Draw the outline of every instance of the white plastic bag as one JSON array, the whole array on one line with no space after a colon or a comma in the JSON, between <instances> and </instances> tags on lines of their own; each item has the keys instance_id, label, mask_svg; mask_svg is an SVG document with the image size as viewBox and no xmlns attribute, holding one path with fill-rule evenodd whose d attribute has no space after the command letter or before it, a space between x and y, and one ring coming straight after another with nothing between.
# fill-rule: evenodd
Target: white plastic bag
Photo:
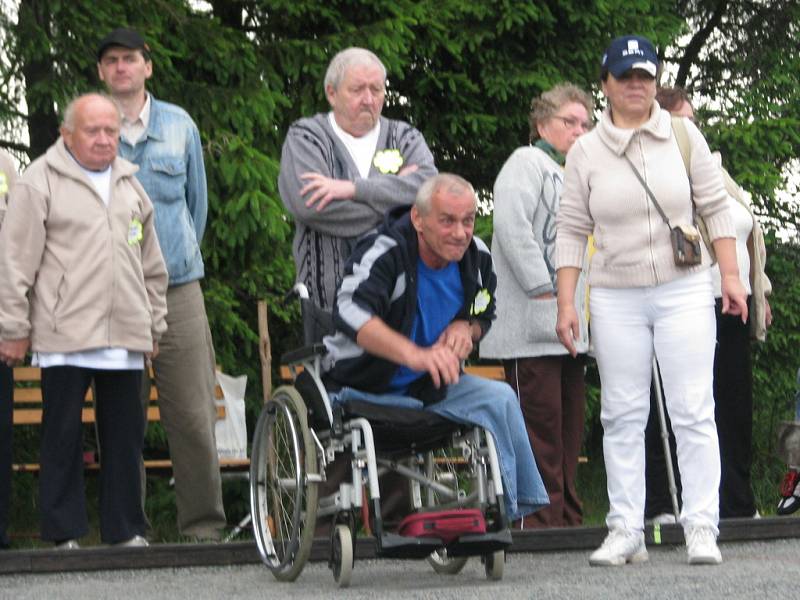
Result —
<instances>
[{"instance_id":1,"label":"white plastic bag","mask_svg":"<svg viewBox=\"0 0 800 600\"><path fill-rule=\"evenodd\" d=\"M215 429L217 450L219 459L247 459L247 434L244 402L247 379L246 375L235 377L217 371L216 376L224 398L216 403L223 405L225 409L225 418L216 420Z\"/></svg>"}]
</instances>

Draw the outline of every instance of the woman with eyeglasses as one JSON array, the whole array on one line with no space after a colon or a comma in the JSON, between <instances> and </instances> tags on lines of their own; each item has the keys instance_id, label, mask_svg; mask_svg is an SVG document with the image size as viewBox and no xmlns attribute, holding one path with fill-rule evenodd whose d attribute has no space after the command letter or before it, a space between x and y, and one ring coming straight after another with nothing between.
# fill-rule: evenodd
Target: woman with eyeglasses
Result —
<instances>
[{"instance_id":1,"label":"woman with eyeglasses","mask_svg":"<svg viewBox=\"0 0 800 600\"><path fill-rule=\"evenodd\" d=\"M580 321L574 302L588 234L593 235L595 248L588 276L593 347L601 380L601 416L609 508L607 517L608 535L588 561L593 565L621 565L648 560L644 542L645 466L644 428L648 417L653 355L658 360L664 385L664 395L676 437L678 461L682 477L682 523L690 564L719 564L722 559L715 540L718 534L720 462L712 387L715 329L714 301L708 253L701 250L700 236L693 224L693 207L704 218L720 268L722 312L747 320L746 293L740 281L736 257L734 227L722 178L702 134L688 119L684 121L692 151L688 174L672 129L671 116L655 100L659 60L651 41L636 35L613 39L601 63L601 85L608 104L595 130L577 140L568 154L565 180L557 222L556 259L558 290L557 334L571 354L577 354L576 339L580 339Z\"/></svg>"},{"instance_id":2,"label":"woman with eyeglasses","mask_svg":"<svg viewBox=\"0 0 800 600\"><path fill-rule=\"evenodd\" d=\"M523 528L572 526L582 524L582 506L574 486L584 423L584 368L588 339L585 318L581 320L576 357L570 356L560 343L555 332L556 314L554 249L555 245L555 221L562 186L565 155L577 138L590 129L591 97L573 84L560 84L533 99L529 116L531 144L515 149L501 169L494 186L494 198L492 254L497 275L497 320L480 347L481 357L502 359L507 381L518 394L529 438L550 502L548 506L524 518L518 525ZM584 315L582 292L576 296L578 314Z\"/></svg>"}]
</instances>

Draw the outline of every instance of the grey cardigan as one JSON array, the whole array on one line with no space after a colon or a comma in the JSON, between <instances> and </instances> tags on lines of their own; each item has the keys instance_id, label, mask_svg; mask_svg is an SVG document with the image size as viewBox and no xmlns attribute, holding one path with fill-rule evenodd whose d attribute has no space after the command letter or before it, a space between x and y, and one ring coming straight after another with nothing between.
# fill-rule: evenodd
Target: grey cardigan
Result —
<instances>
[{"instance_id":1,"label":"grey cardigan","mask_svg":"<svg viewBox=\"0 0 800 600\"><path fill-rule=\"evenodd\" d=\"M557 309L556 298L538 300L534 297L547 292L555 292L555 271L553 258L555 247L555 222L563 181L563 169L543 151L529 145L514 151L502 168L494 184L493 240L491 249L497 275L496 308L497 320L479 347L482 358L506 359L566 354L566 350L555 333ZM580 338L576 345L578 352L586 352L588 348L584 277L582 272L576 291L576 308L580 321Z\"/></svg>"},{"instance_id":2,"label":"grey cardigan","mask_svg":"<svg viewBox=\"0 0 800 600\"><path fill-rule=\"evenodd\" d=\"M376 153L386 149L397 149L403 157L403 166L417 165L418 169L411 174L400 176L390 173L381 173L373 164L366 179L362 179L347 149L331 128L327 113L320 113L312 117L300 119L290 127L283 146L278 184L282 201L295 220L293 251L297 272L296 280L305 283L317 305L328 310L332 309L336 289L342 277L346 261L358 238L381 223L386 212L394 207L413 204L418 189L425 180L437 173L433 157L421 133L405 122L381 118ZM304 184L300 177L305 172L315 172L331 178L355 181L355 197L350 201L333 201L321 211L305 206L305 199L299 193Z\"/></svg>"}]
</instances>

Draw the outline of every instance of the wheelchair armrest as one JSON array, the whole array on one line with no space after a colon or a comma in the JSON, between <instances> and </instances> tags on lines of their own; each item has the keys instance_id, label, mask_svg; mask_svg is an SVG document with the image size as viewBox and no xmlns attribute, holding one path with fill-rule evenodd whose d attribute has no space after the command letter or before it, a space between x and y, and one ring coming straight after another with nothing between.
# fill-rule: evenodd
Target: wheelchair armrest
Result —
<instances>
[{"instance_id":1,"label":"wheelchair armrest","mask_svg":"<svg viewBox=\"0 0 800 600\"><path fill-rule=\"evenodd\" d=\"M311 345L302 347L285 353L281 356L281 364L295 364L316 356L324 356L327 352L325 345L321 343L316 343Z\"/></svg>"}]
</instances>

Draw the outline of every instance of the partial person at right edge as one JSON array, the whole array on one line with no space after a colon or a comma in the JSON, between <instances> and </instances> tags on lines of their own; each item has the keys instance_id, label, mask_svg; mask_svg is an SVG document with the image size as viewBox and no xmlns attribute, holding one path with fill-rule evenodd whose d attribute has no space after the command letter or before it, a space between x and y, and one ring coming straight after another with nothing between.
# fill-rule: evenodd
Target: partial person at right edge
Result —
<instances>
[{"instance_id":1,"label":"partial person at right edge","mask_svg":"<svg viewBox=\"0 0 800 600\"><path fill-rule=\"evenodd\" d=\"M10 543L7 534L11 509L11 495L13 448L13 367L0 360L0 549L8 548ZM18 177L13 160L4 150L0 150L0 228L6 213L9 193Z\"/></svg>"},{"instance_id":2,"label":"partial person at right edge","mask_svg":"<svg viewBox=\"0 0 800 600\"><path fill-rule=\"evenodd\" d=\"M720 153L714 152L712 156L723 178L728 196L728 203L736 230L736 253L740 279L748 295L748 320L745 324L738 317L722 313L720 271L716 264L712 266L711 271L716 303L716 347L714 365L714 384L715 418L720 445L721 475L719 496L721 518L758 517L751 480L753 411L752 341L764 341L772 316L768 298L772 288L765 271L766 251L762 230L752 210L749 195L739 187L722 166ZM647 488L646 517L668 523L671 506L667 489L666 464L656 416L652 409L646 432L647 458ZM694 111L687 93L683 88L660 87L655 100L675 117L684 117L694 122ZM673 126L677 141L686 137L679 120ZM670 442L674 450L674 436L670 428ZM675 463L676 480L679 484L679 471Z\"/></svg>"},{"instance_id":3,"label":"partial person at right edge","mask_svg":"<svg viewBox=\"0 0 800 600\"><path fill-rule=\"evenodd\" d=\"M180 107L157 99L145 89L153 70L150 49L141 35L132 29L120 28L109 33L99 44L97 54L98 75L123 110L119 155L140 167L136 175L152 202L155 212L155 227L169 274L167 330L160 344L160 353L152 364L158 390L161 421L166 430L175 483L178 527L181 534L200 540L220 540L226 523L215 434L216 413L215 400L215 355L200 281L205 273L200 247L206 225L208 207L207 186L200 134L191 117ZM141 410L146 411L150 380L145 371Z\"/></svg>"},{"instance_id":4,"label":"partial person at right edge","mask_svg":"<svg viewBox=\"0 0 800 600\"><path fill-rule=\"evenodd\" d=\"M386 85L386 68L375 54L363 48L352 47L338 52L329 64L324 81L324 92L332 110L297 120L288 130L282 151L279 184L281 199L295 222L293 253L297 273L296 280L305 284L315 305L329 312L333 307L336 290L343 276L345 264L358 238L379 225L388 211L401 205L410 206L422 182L437 173L432 155L422 134L408 123L382 117Z\"/></svg>"},{"instance_id":5,"label":"partial person at right edge","mask_svg":"<svg viewBox=\"0 0 800 600\"><path fill-rule=\"evenodd\" d=\"M531 445L550 500L549 505L521 520L517 525L522 528L576 526L582 524L582 508L575 482L584 426L585 394L584 373L589 331L586 322L584 275L580 277L575 296L577 313L580 319L580 333L576 345L578 357L571 356L559 341L555 331L556 319L555 225L562 185L565 155L577 138L590 129L591 97L573 84L560 84L533 99L529 116L531 144L515 150L503 166L495 182L494 195L492 254L498 279L497 320L480 345L481 358L502 359L507 383L515 390L519 399Z\"/></svg>"}]
</instances>

